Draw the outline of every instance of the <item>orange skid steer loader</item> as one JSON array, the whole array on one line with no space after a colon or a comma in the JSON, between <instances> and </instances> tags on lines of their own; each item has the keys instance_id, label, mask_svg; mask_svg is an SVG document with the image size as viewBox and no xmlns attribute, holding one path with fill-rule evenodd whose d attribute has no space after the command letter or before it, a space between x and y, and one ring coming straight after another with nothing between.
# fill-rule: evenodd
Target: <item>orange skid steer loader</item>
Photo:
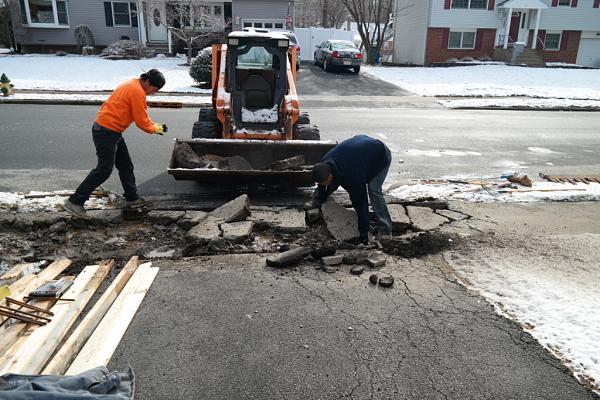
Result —
<instances>
[{"instance_id":1,"label":"orange skid steer loader","mask_svg":"<svg viewBox=\"0 0 600 400\"><path fill-rule=\"evenodd\" d=\"M289 39L281 33L246 31L229 33L226 44L212 45L212 106L200 108L198 121L194 123L191 140L176 140L168 172L176 178L209 182L305 186L311 184L310 167L320 160L325 153L336 144L332 142L321 142L318 128L310 123L308 113L301 113L296 88L296 54L294 49L289 49ZM188 162L191 157L195 162Z\"/></svg>"}]
</instances>

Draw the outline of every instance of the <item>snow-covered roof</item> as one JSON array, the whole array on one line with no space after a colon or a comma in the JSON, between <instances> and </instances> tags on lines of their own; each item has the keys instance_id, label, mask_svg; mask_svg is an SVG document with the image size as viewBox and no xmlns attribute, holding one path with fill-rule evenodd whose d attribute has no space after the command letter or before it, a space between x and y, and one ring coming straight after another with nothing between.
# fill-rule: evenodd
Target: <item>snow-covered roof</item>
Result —
<instances>
[{"instance_id":1,"label":"snow-covered roof","mask_svg":"<svg viewBox=\"0 0 600 400\"><path fill-rule=\"evenodd\" d=\"M508 0L500 3L498 7L503 8L521 9L519 8L527 9L547 9L548 5L541 0Z\"/></svg>"},{"instance_id":2,"label":"snow-covered roof","mask_svg":"<svg viewBox=\"0 0 600 400\"><path fill-rule=\"evenodd\" d=\"M227 36L230 38L248 38L257 37L262 38L273 39L290 40L286 36L281 33L275 31L271 32L259 32L250 30L248 31L236 31L232 32Z\"/></svg>"}]
</instances>

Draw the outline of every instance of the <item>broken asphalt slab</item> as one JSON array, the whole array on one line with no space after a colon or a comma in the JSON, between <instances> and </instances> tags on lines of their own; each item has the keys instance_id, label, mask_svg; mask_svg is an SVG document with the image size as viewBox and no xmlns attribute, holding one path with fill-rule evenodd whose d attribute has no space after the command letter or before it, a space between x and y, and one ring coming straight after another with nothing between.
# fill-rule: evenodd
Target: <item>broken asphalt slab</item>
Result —
<instances>
[{"instance_id":1,"label":"broken asphalt slab","mask_svg":"<svg viewBox=\"0 0 600 400\"><path fill-rule=\"evenodd\" d=\"M475 294L466 290L449 274L443 256L406 260L393 257L378 274L395 276L396 283L391 289L369 284L368 273L356 276L343 269L329 274L315 268L317 263L304 262L295 269L282 271L264 266L265 256L244 254L203 257L172 262L156 261L160 272L109 364L110 369L124 369L131 366L136 373L136 398L232 399L236 398L277 399L338 398L413 399L594 399L593 395L577 382L564 367L516 324L495 314L487 303Z\"/></svg>"}]
</instances>

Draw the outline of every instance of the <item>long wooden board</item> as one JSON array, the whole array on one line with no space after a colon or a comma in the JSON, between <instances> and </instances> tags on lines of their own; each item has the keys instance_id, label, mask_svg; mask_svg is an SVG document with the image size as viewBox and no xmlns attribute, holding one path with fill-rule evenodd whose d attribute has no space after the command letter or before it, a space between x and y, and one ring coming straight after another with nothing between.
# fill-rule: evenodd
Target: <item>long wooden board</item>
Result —
<instances>
[{"instance_id":1,"label":"long wooden board","mask_svg":"<svg viewBox=\"0 0 600 400\"><path fill-rule=\"evenodd\" d=\"M62 339L113 266L115 261L111 260L102 262L98 265L88 266L80 273L70 289L64 294L65 298L74 298L72 302L60 302L51 309L54 314L51 322L44 326L37 328L29 335L25 341L18 341L0 360L0 375L7 373L26 374L39 374L46 363L59 344Z\"/></svg>"},{"instance_id":2,"label":"long wooden board","mask_svg":"<svg viewBox=\"0 0 600 400\"><path fill-rule=\"evenodd\" d=\"M139 258L135 255L129 261L89 312L61 347L42 372L43 375L63 374L67 369L100 322L110 307L121 292L126 284L137 269L139 265Z\"/></svg>"},{"instance_id":3,"label":"long wooden board","mask_svg":"<svg viewBox=\"0 0 600 400\"><path fill-rule=\"evenodd\" d=\"M147 263L140 266L113 304L92 335L68 369L65 375L74 375L98 366L107 365L137 311L156 276L159 269L155 267L150 267L151 263Z\"/></svg>"}]
</instances>

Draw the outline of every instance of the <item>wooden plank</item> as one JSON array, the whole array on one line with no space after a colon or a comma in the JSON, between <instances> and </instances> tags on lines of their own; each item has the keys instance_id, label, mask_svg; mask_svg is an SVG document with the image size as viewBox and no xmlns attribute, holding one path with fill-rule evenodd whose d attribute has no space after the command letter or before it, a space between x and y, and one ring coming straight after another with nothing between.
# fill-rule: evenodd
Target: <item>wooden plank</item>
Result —
<instances>
[{"instance_id":1,"label":"wooden plank","mask_svg":"<svg viewBox=\"0 0 600 400\"><path fill-rule=\"evenodd\" d=\"M69 290L65 293L64 297L76 299L72 302L59 302L51 309L54 314L51 322L44 326L36 329L30 334L24 342L19 341L20 346L13 346L0 360L0 375L7 373L24 374L39 374L73 323L114 265L114 260L108 260L96 265L86 267L79 275Z\"/></svg>"},{"instance_id":2,"label":"wooden plank","mask_svg":"<svg viewBox=\"0 0 600 400\"><path fill-rule=\"evenodd\" d=\"M158 272L158 268L150 267L151 263L141 265L124 288L92 335L68 369L65 375L74 375L101 365L106 366L121 340Z\"/></svg>"},{"instance_id":3,"label":"wooden plank","mask_svg":"<svg viewBox=\"0 0 600 400\"><path fill-rule=\"evenodd\" d=\"M100 322L108 310L138 267L139 265L139 257L133 256L129 261L94 306L69 337L56 354L44 369L42 374L49 375L63 374L67 369Z\"/></svg>"},{"instance_id":4,"label":"wooden plank","mask_svg":"<svg viewBox=\"0 0 600 400\"><path fill-rule=\"evenodd\" d=\"M64 258L57 260L45 268L36 275L32 274L26 276L18 280L9 286L11 293L11 297L20 301L33 290L34 290L46 282L53 279L65 270L69 266L71 265L71 260ZM3 331L16 322L13 321L8 321L1 326L0 327L0 354L8 348L2 346L2 337L5 332ZM6 318L0 316L0 323L4 322Z\"/></svg>"},{"instance_id":5,"label":"wooden plank","mask_svg":"<svg viewBox=\"0 0 600 400\"><path fill-rule=\"evenodd\" d=\"M30 265L34 265L31 263L25 263L21 264L18 264L14 266L8 271L1 276L0 277L0 281L15 281L19 279L24 270L26 270Z\"/></svg>"}]
</instances>

